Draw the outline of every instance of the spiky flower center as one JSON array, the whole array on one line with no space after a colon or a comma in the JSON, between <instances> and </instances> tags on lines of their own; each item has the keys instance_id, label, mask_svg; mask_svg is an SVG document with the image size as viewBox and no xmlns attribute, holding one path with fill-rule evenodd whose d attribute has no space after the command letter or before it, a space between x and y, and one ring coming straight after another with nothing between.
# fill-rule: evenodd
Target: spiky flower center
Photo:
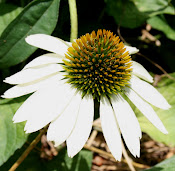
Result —
<instances>
[{"instance_id":1,"label":"spiky flower center","mask_svg":"<svg viewBox=\"0 0 175 171\"><path fill-rule=\"evenodd\" d=\"M105 96L109 97L113 94L117 94L117 93L122 91L127 84L131 77L131 70L132 72L131 65L132 65L131 58L125 48L123 42L120 42L119 36L113 35L112 31L100 30L97 31L97 35L94 30L91 34L87 33L86 35L82 36L78 39L76 39L76 42L72 43L72 47L69 47L66 55L64 56L69 60L64 60L64 68L67 75L65 76L68 80L68 82L78 89L78 90L82 92L82 96L85 96L87 94L92 94L93 98L100 99L101 96Z\"/></svg>"}]
</instances>

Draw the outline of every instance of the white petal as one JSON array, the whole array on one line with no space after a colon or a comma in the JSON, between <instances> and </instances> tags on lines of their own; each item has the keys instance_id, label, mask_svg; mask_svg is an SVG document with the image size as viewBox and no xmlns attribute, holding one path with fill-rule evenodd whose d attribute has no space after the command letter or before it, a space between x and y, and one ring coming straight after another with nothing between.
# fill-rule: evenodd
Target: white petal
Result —
<instances>
[{"instance_id":1,"label":"white petal","mask_svg":"<svg viewBox=\"0 0 175 171\"><path fill-rule=\"evenodd\" d=\"M68 138L67 140L67 144L68 156L71 157L75 156L83 147L87 140L90 134L92 127L94 111L94 108L93 99L89 99L83 98L82 102L81 103L77 120L74 128L71 134Z\"/></svg>"},{"instance_id":2,"label":"white petal","mask_svg":"<svg viewBox=\"0 0 175 171\"><path fill-rule=\"evenodd\" d=\"M71 47L72 46L72 42L68 42L66 41L64 42L68 45L67 46Z\"/></svg>"},{"instance_id":3,"label":"white petal","mask_svg":"<svg viewBox=\"0 0 175 171\"><path fill-rule=\"evenodd\" d=\"M47 139L50 141L55 141L56 145L59 145L65 141L71 133L75 125L77 118L79 108L81 100L82 100L81 95L77 94L76 94L71 101L67 106L60 116L50 124L50 125L47 132Z\"/></svg>"},{"instance_id":4,"label":"white petal","mask_svg":"<svg viewBox=\"0 0 175 171\"><path fill-rule=\"evenodd\" d=\"M119 161L121 160L122 152L121 136L120 133L118 126L117 120L113 110L112 109L111 104L110 106L109 102L107 98L106 101L102 102L100 102L100 116L103 133L105 139L110 150L112 154L115 158L115 159Z\"/></svg>"},{"instance_id":5,"label":"white petal","mask_svg":"<svg viewBox=\"0 0 175 171\"><path fill-rule=\"evenodd\" d=\"M46 77L55 73L57 73L62 70L63 70L61 65L59 64L52 64L42 67L40 67L30 68L22 70L15 74L11 76L6 78L4 81L5 82L11 84L23 84L31 82L36 80L41 79L44 77Z\"/></svg>"},{"instance_id":6,"label":"white petal","mask_svg":"<svg viewBox=\"0 0 175 171\"><path fill-rule=\"evenodd\" d=\"M152 77L144 67L140 64L134 61L132 61L132 66L133 70L132 73L137 76L147 81L152 83L153 82L153 78Z\"/></svg>"},{"instance_id":7,"label":"white petal","mask_svg":"<svg viewBox=\"0 0 175 171\"><path fill-rule=\"evenodd\" d=\"M163 109L169 109L171 107L163 96L151 85L146 82L141 80L137 77L136 76L132 76L131 81L130 79L131 87L132 89L144 99L148 102L157 107Z\"/></svg>"},{"instance_id":8,"label":"white petal","mask_svg":"<svg viewBox=\"0 0 175 171\"><path fill-rule=\"evenodd\" d=\"M130 55L133 54L137 53L139 50L135 47L133 47L125 45L126 51L128 51Z\"/></svg>"},{"instance_id":9,"label":"white petal","mask_svg":"<svg viewBox=\"0 0 175 171\"><path fill-rule=\"evenodd\" d=\"M57 54L49 53L47 54L45 54L36 58L27 64L23 69L34 67L44 65L57 63L61 63L63 58L63 56Z\"/></svg>"},{"instance_id":10,"label":"white petal","mask_svg":"<svg viewBox=\"0 0 175 171\"><path fill-rule=\"evenodd\" d=\"M139 124L137 119L133 111L128 103L125 101L119 93L116 98L117 99L112 99L112 105L114 109L115 114L118 121L119 126L124 139L127 146L131 153L135 156L140 156L140 144L141 132Z\"/></svg>"},{"instance_id":11,"label":"white petal","mask_svg":"<svg viewBox=\"0 0 175 171\"><path fill-rule=\"evenodd\" d=\"M66 52L68 48L68 47L64 42L64 41L55 37L43 34L34 34L29 36L25 39L28 44L32 45L45 50L59 54L63 56Z\"/></svg>"},{"instance_id":12,"label":"white petal","mask_svg":"<svg viewBox=\"0 0 175 171\"><path fill-rule=\"evenodd\" d=\"M151 106L143 100L131 89L126 88L126 93L125 93L128 97L133 103L145 116L148 120L162 132L165 134L167 134L168 133L166 129L161 121Z\"/></svg>"},{"instance_id":13,"label":"white petal","mask_svg":"<svg viewBox=\"0 0 175 171\"><path fill-rule=\"evenodd\" d=\"M61 71L60 73L55 73L52 75L47 76L49 77L45 77L36 81L31 82L24 84L17 85L7 90L1 97L6 98L14 98L22 96L27 94L32 93L40 89L41 88L45 87L51 84L54 84L54 82L57 82L63 78L62 73L61 75ZM60 82L61 84L61 81Z\"/></svg>"},{"instance_id":14,"label":"white petal","mask_svg":"<svg viewBox=\"0 0 175 171\"><path fill-rule=\"evenodd\" d=\"M46 125L62 113L66 106L74 95L75 91L71 89L69 85L68 84L64 84L58 85L56 81L53 85L39 90L30 96L22 105L17 111L13 119L14 122L21 122L27 120L27 125L26 123L25 129L27 133L36 131L40 129Z\"/></svg>"}]
</instances>

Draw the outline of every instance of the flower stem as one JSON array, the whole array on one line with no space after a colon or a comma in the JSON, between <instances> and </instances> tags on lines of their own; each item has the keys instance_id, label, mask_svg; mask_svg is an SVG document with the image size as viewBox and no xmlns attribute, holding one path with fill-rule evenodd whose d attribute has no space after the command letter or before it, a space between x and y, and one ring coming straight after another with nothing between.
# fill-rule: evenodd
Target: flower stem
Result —
<instances>
[{"instance_id":1,"label":"flower stem","mask_svg":"<svg viewBox=\"0 0 175 171\"><path fill-rule=\"evenodd\" d=\"M28 147L19 158L13 165L9 170L10 171L15 171L17 168L23 161L28 155L31 151L36 145L40 140L43 134L45 134L47 131L48 125L42 130L41 130L37 137L34 139Z\"/></svg>"},{"instance_id":2,"label":"flower stem","mask_svg":"<svg viewBox=\"0 0 175 171\"><path fill-rule=\"evenodd\" d=\"M71 35L70 40L72 43L74 39L77 39L78 33L78 20L77 13L76 0L68 0L69 4L70 15L71 27Z\"/></svg>"}]
</instances>

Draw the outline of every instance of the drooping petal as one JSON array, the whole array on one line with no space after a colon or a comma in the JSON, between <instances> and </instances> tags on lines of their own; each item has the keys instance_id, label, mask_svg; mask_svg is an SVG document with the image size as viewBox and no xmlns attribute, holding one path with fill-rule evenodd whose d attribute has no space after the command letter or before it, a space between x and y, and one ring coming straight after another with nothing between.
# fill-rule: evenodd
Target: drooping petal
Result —
<instances>
[{"instance_id":1,"label":"drooping petal","mask_svg":"<svg viewBox=\"0 0 175 171\"><path fill-rule=\"evenodd\" d=\"M56 145L60 145L62 143L68 138L72 131L75 125L77 118L79 108L81 100L81 95L77 94L76 94L71 101L67 106L63 112L62 112L60 116L55 119L50 125L47 132L47 139L50 141L54 141Z\"/></svg>"},{"instance_id":2,"label":"drooping petal","mask_svg":"<svg viewBox=\"0 0 175 171\"><path fill-rule=\"evenodd\" d=\"M126 93L125 93L128 97L133 103L145 116L149 121L163 133L166 134L168 133L166 129L161 121L153 109L148 103L143 100L131 89L126 88Z\"/></svg>"},{"instance_id":3,"label":"drooping petal","mask_svg":"<svg viewBox=\"0 0 175 171\"><path fill-rule=\"evenodd\" d=\"M103 133L105 139L110 150L112 154L115 158L115 159L119 161L121 160L122 152L122 148L121 137L120 132L118 126L117 119L111 106L109 103L108 99L105 99L103 103L101 100L100 105L100 116Z\"/></svg>"},{"instance_id":4,"label":"drooping petal","mask_svg":"<svg viewBox=\"0 0 175 171\"><path fill-rule=\"evenodd\" d=\"M49 64L60 63L62 62L63 56L57 54L49 53L47 54L45 54L36 58L27 64L24 68L25 69L33 67L35 67Z\"/></svg>"},{"instance_id":5,"label":"drooping petal","mask_svg":"<svg viewBox=\"0 0 175 171\"><path fill-rule=\"evenodd\" d=\"M75 156L83 147L87 140L90 134L92 127L94 111L94 106L93 101L94 100L90 99L83 98L83 99L80 106L79 112L76 123L73 130L71 134L68 138L67 140L67 144L68 156L71 157Z\"/></svg>"},{"instance_id":6,"label":"drooping petal","mask_svg":"<svg viewBox=\"0 0 175 171\"><path fill-rule=\"evenodd\" d=\"M137 119L132 109L128 103L123 98L119 93L116 98L117 99L110 99L112 100L112 104L119 126L120 129L126 144L131 153L135 156L140 156L140 144L141 132L139 124Z\"/></svg>"},{"instance_id":7,"label":"drooping petal","mask_svg":"<svg viewBox=\"0 0 175 171\"><path fill-rule=\"evenodd\" d=\"M11 76L6 78L4 81L5 82L11 84L23 84L31 82L36 80L41 79L44 77L49 77L47 76L51 75L55 73L57 73L62 70L63 70L61 65L59 64L52 64L42 67L40 67L30 68L22 70Z\"/></svg>"},{"instance_id":8,"label":"drooping petal","mask_svg":"<svg viewBox=\"0 0 175 171\"><path fill-rule=\"evenodd\" d=\"M25 39L27 43L31 45L48 51L53 52L57 54L59 54L63 56L66 52L68 48L68 47L64 42L64 41L58 38L51 36L43 34L34 34L29 36Z\"/></svg>"},{"instance_id":9,"label":"drooping petal","mask_svg":"<svg viewBox=\"0 0 175 171\"><path fill-rule=\"evenodd\" d=\"M153 82L153 78L152 77L144 67L140 64L134 61L132 61L132 66L133 70L132 73L137 76L147 81L152 83Z\"/></svg>"},{"instance_id":10,"label":"drooping petal","mask_svg":"<svg viewBox=\"0 0 175 171\"><path fill-rule=\"evenodd\" d=\"M130 79L131 87L132 89L144 99L148 102L157 107L163 109L169 109L171 107L163 96L151 85L146 82L141 80L137 77L136 76L132 76L131 81Z\"/></svg>"},{"instance_id":11,"label":"drooping petal","mask_svg":"<svg viewBox=\"0 0 175 171\"><path fill-rule=\"evenodd\" d=\"M137 53L139 50L135 47L133 47L125 45L126 51L128 51L130 55L133 54Z\"/></svg>"},{"instance_id":12,"label":"drooping petal","mask_svg":"<svg viewBox=\"0 0 175 171\"><path fill-rule=\"evenodd\" d=\"M20 84L13 87L7 90L1 97L6 98L14 98L22 96L28 94L32 93L40 89L41 88L45 87L51 84L55 84L53 83L57 82L63 78L62 73L61 75L61 71L60 73L55 73L52 75L50 75L41 79L34 81L24 84ZM61 84L61 81L60 82Z\"/></svg>"},{"instance_id":13,"label":"drooping petal","mask_svg":"<svg viewBox=\"0 0 175 171\"><path fill-rule=\"evenodd\" d=\"M47 87L39 90L30 96L21 106L17 111L13 119L14 123L21 122L27 120L26 124L25 129L27 133L36 131L40 129L46 125L62 113L62 112L75 94L75 90L71 89L69 85L67 84L59 84L59 86L56 82L54 85L50 85Z\"/></svg>"}]
</instances>

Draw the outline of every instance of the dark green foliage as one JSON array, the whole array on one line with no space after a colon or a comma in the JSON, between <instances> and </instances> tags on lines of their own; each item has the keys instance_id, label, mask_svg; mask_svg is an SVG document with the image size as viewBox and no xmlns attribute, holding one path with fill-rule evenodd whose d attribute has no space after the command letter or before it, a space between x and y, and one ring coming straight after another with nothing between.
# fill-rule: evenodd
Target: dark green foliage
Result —
<instances>
[{"instance_id":1,"label":"dark green foliage","mask_svg":"<svg viewBox=\"0 0 175 171\"><path fill-rule=\"evenodd\" d=\"M58 17L59 1L60 0L36 0L31 3L26 7L24 9L16 19L5 29L0 38L0 68L7 68L11 66L15 65L23 61L29 57L37 48L33 47L29 45L25 42L25 38L29 35L39 33L51 34L53 31L56 25Z\"/></svg>"}]
</instances>

